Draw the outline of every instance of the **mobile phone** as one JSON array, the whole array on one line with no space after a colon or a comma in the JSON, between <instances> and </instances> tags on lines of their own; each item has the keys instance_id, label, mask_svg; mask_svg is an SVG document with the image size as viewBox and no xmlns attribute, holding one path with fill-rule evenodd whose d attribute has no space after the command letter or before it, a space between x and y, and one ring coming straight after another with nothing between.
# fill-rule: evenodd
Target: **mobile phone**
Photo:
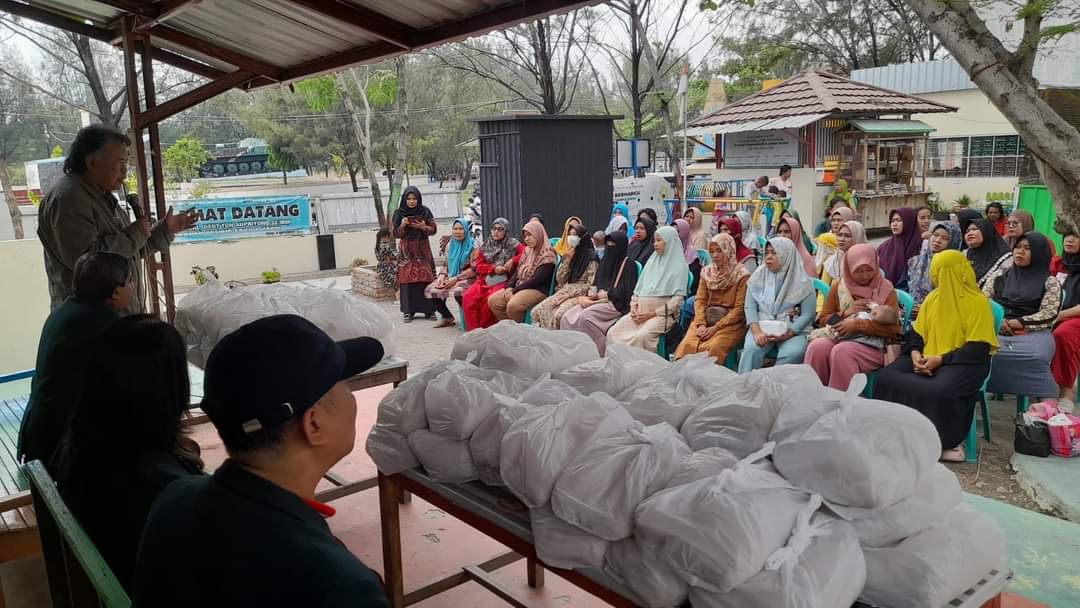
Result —
<instances>
[{"instance_id":1,"label":"mobile phone","mask_svg":"<svg viewBox=\"0 0 1080 608\"><path fill-rule=\"evenodd\" d=\"M839 314L834 313L829 317L827 321L827 325L831 325L830 326L839 324L843 319Z\"/></svg>"}]
</instances>

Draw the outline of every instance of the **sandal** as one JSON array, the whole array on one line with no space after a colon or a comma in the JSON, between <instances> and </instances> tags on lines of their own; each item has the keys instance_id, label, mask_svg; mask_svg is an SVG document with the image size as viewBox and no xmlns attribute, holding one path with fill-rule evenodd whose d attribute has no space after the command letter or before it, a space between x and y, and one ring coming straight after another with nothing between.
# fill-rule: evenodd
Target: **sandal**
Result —
<instances>
[{"instance_id":1,"label":"sandal","mask_svg":"<svg viewBox=\"0 0 1080 608\"><path fill-rule=\"evenodd\" d=\"M406 323L411 323L413 319L413 315L411 314L404 314L403 317L403 322Z\"/></svg>"},{"instance_id":2,"label":"sandal","mask_svg":"<svg viewBox=\"0 0 1080 608\"><path fill-rule=\"evenodd\" d=\"M941 462L958 463L962 463L966 461L966 455L963 446L959 446L955 448L947 450L943 450L940 459Z\"/></svg>"},{"instance_id":3,"label":"sandal","mask_svg":"<svg viewBox=\"0 0 1080 608\"><path fill-rule=\"evenodd\" d=\"M434 325L435 328L440 328L451 327L456 324L456 320L451 317L447 318L444 318Z\"/></svg>"}]
</instances>

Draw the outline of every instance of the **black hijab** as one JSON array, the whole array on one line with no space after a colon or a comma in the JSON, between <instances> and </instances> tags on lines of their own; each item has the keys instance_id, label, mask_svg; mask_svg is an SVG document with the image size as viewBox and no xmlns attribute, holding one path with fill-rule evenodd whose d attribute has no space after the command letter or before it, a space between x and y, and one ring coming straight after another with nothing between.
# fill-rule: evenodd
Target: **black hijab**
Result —
<instances>
[{"instance_id":1,"label":"black hijab","mask_svg":"<svg viewBox=\"0 0 1080 608\"><path fill-rule=\"evenodd\" d=\"M434 220L432 212L427 207L423 205L422 195L417 187L413 186L409 186L402 193L397 210L394 212L393 220L395 228L399 228L406 217L418 217L425 221ZM405 231L403 240L417 240L428 236L421 230L410 228ZM413 208L409 208L406 203L408 194L414 194L418 202L417 206Z\"/></svg>"},{"instance_id":2,"label":"black hijab","mask_svg":"<svg viewBox=\"0 0 1080 608\"><path fill-rule=\"evenodd\" d=\"M628 257L628 236L620 230L606 236L606 255L600 263L594 283L598 290L607 291L608 299L617 310L623 314L627 314L630 309L630 300L636 287L638 276L637 265L634 260ZM620 268L623 274L619 277Z\"/></svg>"},{"instance_id":3,"label":"black hijab","mask_svg":"<svg viewBox=\"0 0 1080 608\"><path fill-rule=\"evenodd\" d=\"M571 262L569 283L577 282L584 275L588 268L589 264L597 259L595 248L591 237L587 229L582 224L573 224L569 227L579 236L580 240L578 245L574 250Z\"/></svg>"},{"instance_id":4,"label":"black hijab","mask_svg":"<svg viewBox=\"0 0 1080 608\"><path fill-rule=\"evenodd\" d=\"M958 222L962 233L966 232L968 226L976 220L981 219L982 215L977 211L972 209L965 208L957 211Z\"/></svg>"},{"instance_id":5,"label":"black hijab","mask_svg":"<svg viewBox=\"0 0 1080 608\"><path fill-rule=\"evenodd\" d=\"M1080 304L1080 253L1072 254L1063 251L1061 258L1062 263L1068 274L1063 286L1063 310Z\"/></svg>"},{"instance_id":6,"label":"black hijab","mask_svg":"<svg viewBox=\"0 0 1080 608\"><path fill-rule=\"evenodd\" d=\"M656 222L648 218L638 218L635 223L635 232L637 224L641 224L645 228L646 234L645 239L641 241L633 241L628 248L628 256L633 260L639 261L644 265L652 254L654 250L654 239L657 228Z\"/></svg>"},{"instance_id":7,"label":"black hijab","mask_svg":"<svg viewBox=\"0 0 1080 608\"><path fill-rule=\"evenodd\" d=\"M651 208L642 208L638 213L637 217L639 218L643 213L653 221L654 225L658 225L658 216L655 210Z\"/></svg>"},{"instance_id":8,"label":"black hijab","mask_svg":"<svg viewBox=\"0 0 1080 608\"><path fill-rule=\"evenodd\" d=\"M1001 257L1011 252L1009 246L997 232L992 222L983 218L971 221L968 225L975 225L981 233L983 241L979 247L967 249L966 255L973 265L977 281L981 281L990 271Z\"/></svg>"},{"instance_id":9,"label":"black hijab","mask_svg":"<svg viewBox=\"0 0 1080 608\"><path fill-rule=\"evenodd\" d=\"M1017 243L1026 240L1031 250L1031 263L1026 267L1020 267L1015 265L995 280L994 291L994 299L1006 309L1006 317L1012 319L1018 318L1033 314L1040 309L1045 291L1046 280L1049 276L1050 251L1048 238L1038 232L1030 231L1019 238Z\"/></svg>"}]
</instances>

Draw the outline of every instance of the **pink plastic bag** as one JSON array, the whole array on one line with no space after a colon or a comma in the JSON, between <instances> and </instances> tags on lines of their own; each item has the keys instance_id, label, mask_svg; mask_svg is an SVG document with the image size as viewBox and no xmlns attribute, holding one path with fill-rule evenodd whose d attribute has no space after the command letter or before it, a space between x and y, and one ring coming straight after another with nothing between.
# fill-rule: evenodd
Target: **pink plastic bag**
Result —
<instances>
[{"instance_id":1,"label":"pink plastic bag","mask_svg":"<svg viewBox=\"0 0 1080 608\"><path fill-rule=\"evenodd\" d=\"M1030 416L1044 420L1048 420L1060 412L1055 401L1044 401L1033 404L1028 408L1027 412Z\"/></svg>"},{"instance_id":2,"label":"pink plastic bag","mask_svg":"<svg viewBox=\"0 0 1080 608\"><path fill-rule=\"evenodd\" d=\"M1051 451L1055 456L1068 457L1080 456L1080 417L1069 414L1060 413L1047 420L1049 431Z\"/></svg>"}]
</instances>

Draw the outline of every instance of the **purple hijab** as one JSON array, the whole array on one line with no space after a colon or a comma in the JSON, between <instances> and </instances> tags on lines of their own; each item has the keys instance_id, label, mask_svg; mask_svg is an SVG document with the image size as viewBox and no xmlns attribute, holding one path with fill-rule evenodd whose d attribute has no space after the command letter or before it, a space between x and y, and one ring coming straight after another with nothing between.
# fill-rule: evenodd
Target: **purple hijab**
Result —
<instances>
[{"instance_id":1,"label":"purple hijab","mask_svg":"<svg viewBox=\"0 0 1080 608\"><path fill-rule=\"evenodd\" d=\"M886 277L900 288L906 287L907 271L907 260L919 254L922 242L921 234L917 220L917 212L911 208L904 207L892 211L889 216L890 222L894 214L899 215L903 222L903 232L899 235L893 235L878 248L880 263L881 268L886 272Z\"/></svg>"}]
</instances>

